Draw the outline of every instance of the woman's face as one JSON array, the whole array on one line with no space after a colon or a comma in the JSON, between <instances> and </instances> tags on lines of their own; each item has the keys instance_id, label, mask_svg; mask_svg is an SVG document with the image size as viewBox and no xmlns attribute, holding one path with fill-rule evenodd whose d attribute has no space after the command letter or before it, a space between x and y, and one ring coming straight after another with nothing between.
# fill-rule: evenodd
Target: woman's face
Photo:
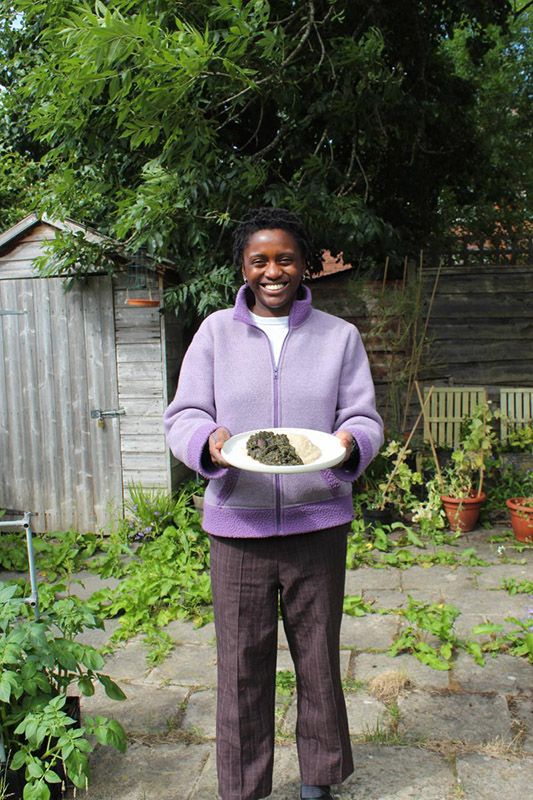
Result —
<instances>
[{"instance_id":1,"label":"woman's face","mask_svg":"<svg viewBox=\"0 0 533 800\"><path fill-rule=\"evenodd\" d=\"M300 284L306 265L299 246L291 234L282 229L263 229L251 235L243 252L243 275L254 295L255 299L252 311L260 316L272 317L288 315L295 295Z\"/></svg>"}]
</instances>

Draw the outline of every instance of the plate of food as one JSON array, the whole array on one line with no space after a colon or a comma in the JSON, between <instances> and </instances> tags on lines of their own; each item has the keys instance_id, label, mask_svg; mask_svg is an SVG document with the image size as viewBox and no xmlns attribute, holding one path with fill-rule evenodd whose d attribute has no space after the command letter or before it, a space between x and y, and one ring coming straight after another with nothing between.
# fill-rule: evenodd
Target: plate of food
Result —
<instances>
[{"instance_id":1,"label":"plate of food","mask_svg":"<svg viewBox=\"0 0 533 800\"><path fill-rule=\"evenodd\" d=\"M267 473L293 473L317 471L338 465L345 457L345 448L336 436L322 431L299 428L270 428L249 431L234 435L224 443L221 453L228 463L235 467L246 470Z\"/></svg>"}]
</instances>

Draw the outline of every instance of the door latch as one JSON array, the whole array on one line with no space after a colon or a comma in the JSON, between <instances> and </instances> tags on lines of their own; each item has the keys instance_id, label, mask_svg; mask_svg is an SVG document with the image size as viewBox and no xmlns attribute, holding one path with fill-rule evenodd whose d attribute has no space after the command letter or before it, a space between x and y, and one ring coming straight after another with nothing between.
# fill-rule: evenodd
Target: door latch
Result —
<instances>
[{"instance_id":1,"label":"door latch","mask_svg":"<svg viewBox=\"0 0 533 800\"><path fill-rule=\"evenodd\" d=\"M105 419L107 418L125 415L126 414L126 410L122 408L117 409L108 409L104 410L100 409L94 409L90 411L90 418L98 420L98 427L105 428Z\"/></svg>"}]
</instances>

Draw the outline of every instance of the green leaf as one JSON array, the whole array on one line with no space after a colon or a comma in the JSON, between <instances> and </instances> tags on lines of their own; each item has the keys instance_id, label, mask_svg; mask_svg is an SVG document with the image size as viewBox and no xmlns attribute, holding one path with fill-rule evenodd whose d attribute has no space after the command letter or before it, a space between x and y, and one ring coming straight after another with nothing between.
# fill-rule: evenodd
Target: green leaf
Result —
<instances>
[{"instance_id":1,"label":"green leaf","mask_svg":"<svg viewBox=\"0 0 533 800\"><path fill-rule=\"evenodd\" d=\"M106 695L114 700L121 701L128 699L123 691L109 676L98 674L98 679L104 687Z\"/></svg>"},{"instance_id":2,"label":"green leaf","mask_svg":"<svg viewBox=\"0 0 533 800\"><path fill-rule=\"evenodd\" d=\"M23 790L23 800L50 800L50 790L44 781L41 780L37 783L26 783Z\"/></svg>"},{"instance_id":3,"label":"green leaf","mask_svg":"<svg viewBox=\"0 0 533 800\"><path fill-rule=\"evenodd\" d=\"M42 765L40 761L36 759L28 763L27 768L27 774L29 778L38 779L42 777L44 772Z\"/></svg>"},{"instance_id":4,"label":"green leaf","mask_svg":"<svg viewBox=\"0 0 533 800\"><path fill-rule=\"evenodd\" d=\"M28 757L31 757L23 750L18 750L14 755L11 761L10 768L16 771L21 768L25 764Z\"/></svg>"},{"instance_id":5,"label":"green leaf","mask_svg":"<svg viewBox=\"0 0 533 800\"><path fill-rule=\"evenodd\" d=\"M44 776L45 780L49 783L60 783L62 782L62 778L52 769L48 769L45 774Z\"/></svg>"},{"instance_id":6,"label":"green leaf","mask_svg":"<svg viewBox=\"0 0 533 800\"><path fill-rule=\"evenodd\" d=\"M495 623L483 623L473 627L472 630L472 634L476 635L491 634L503 631L504 629L504 625Z\"/></svg>"},{"instance_id":7,"label":"green leaf","mask_svg":"<svg viewBox=\"0 0 533 800\"><path fill-rule=\"evenodd\" d=\"M78 681L78 686L83 695L90 696L94 695L95 689L92 680L87 676L82 676Z\"/></svg>"}]
</instances>

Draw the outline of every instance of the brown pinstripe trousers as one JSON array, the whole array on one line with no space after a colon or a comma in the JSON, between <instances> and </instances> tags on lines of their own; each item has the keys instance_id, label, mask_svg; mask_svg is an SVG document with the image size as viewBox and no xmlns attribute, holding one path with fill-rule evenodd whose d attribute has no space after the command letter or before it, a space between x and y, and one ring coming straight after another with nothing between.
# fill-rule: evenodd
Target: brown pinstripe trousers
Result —
<instances>
[{"instance_id":1,"label":"brown pinstripe trousers","mask_svg":"<svg viewBox=\"0 0 533 800\"><path fill-rule=\"evenodd\" d=\"M328 785L341 782L353 771L353 765L345 703L341 685L339 658L339 642L345 579L347 525L326 530L283 537L240 539L211 536L211 574L217 643L218 678L217 725L217 765L220 797L224 800L257 800L271 793L274 744L274 711L278 613L278 595L284 625L296 671L297 691L297 717L296 734L301 777L303 782L314 785Z\"/></svg>"}]
</instances>

